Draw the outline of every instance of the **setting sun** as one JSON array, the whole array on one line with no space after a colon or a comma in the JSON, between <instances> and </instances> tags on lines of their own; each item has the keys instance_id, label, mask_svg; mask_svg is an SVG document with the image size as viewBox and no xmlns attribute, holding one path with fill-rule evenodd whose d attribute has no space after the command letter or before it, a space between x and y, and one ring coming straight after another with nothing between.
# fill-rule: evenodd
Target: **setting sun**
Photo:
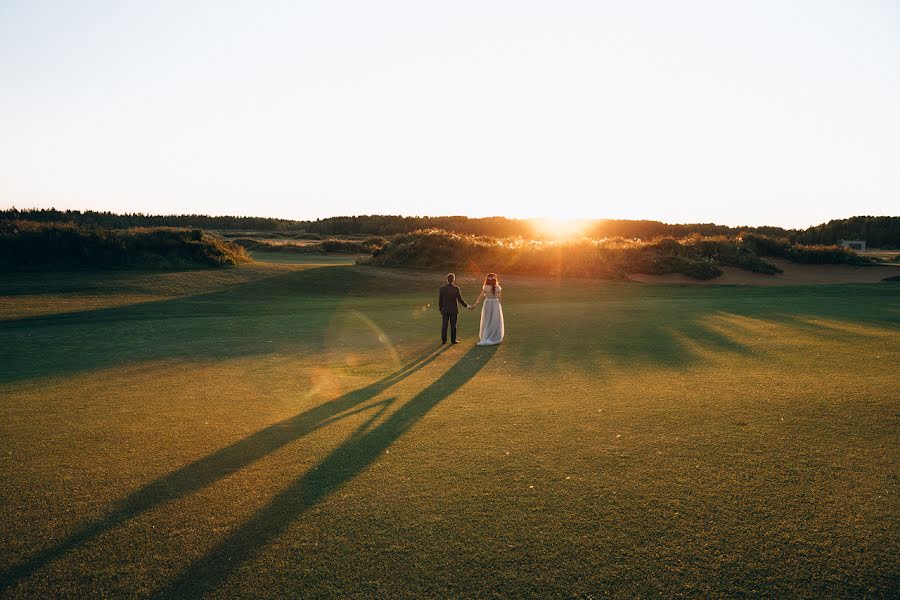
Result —
<instances>
[{"instance_id":1,"label":"setting sun","mask_svg":"<svg viewBox=\"0 0 900 600\"><path fill-rule=\"evenodd\" d=\"M588 225L588 221L583 219L576 219L554 218L538 218L532 221L534 230L537 235L554 239L568 239L580 236L584 233Z\"/></svg>"}]
</instances>

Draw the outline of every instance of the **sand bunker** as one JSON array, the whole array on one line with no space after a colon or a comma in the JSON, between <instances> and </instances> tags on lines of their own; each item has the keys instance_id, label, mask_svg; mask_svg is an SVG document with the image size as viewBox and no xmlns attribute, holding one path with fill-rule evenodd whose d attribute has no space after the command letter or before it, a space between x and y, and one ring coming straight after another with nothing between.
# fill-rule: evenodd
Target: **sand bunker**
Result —
<instances>
[{"instance_id":1,"label":"sand bunker","mask_svg":"<svg viewBox=\"0 0 900 600\"><path fill-rule=\"evenodd\" d=\"M900 276L900 266L892 265L881 265L858 267L846 265L804 265L774 258L770 261L778 265L785 272L775 275L758 274L733 267L722 267L723 275L711 280L698 280L679 274L652 275L636 273L628 276L630 280L648 283L711 285L752 285L767 286L790 285L815 285L849 283L872 283L881 281L886 277Z\"/></svg>"}]
</instances>

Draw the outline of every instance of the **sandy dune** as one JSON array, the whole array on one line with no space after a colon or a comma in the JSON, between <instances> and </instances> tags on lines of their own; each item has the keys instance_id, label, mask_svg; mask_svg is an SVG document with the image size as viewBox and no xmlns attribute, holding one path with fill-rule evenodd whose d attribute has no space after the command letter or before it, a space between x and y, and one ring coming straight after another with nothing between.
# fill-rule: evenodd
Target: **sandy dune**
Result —
<instances>
[{"instance_id":1,"label":"sandy dune","mask_svg":"<svg viewBox=\"0 0 900 600\"><path fill-rule=\"evenodd\" d=\"M703 281L691 278L681 274L650 275L638 273L629 275L628 279L645 283L687 284L706 285L754 285L767 286L790 285L814 285L848 283L870 283L882 281L885 277L900 276L900 265L881 265L858 267L843 265L802 265L774 258L773 262L783 269L783 274L768 275L751 272L732 267L722 267L723 275L715 279Z\"/></svg>"}]
</instances>

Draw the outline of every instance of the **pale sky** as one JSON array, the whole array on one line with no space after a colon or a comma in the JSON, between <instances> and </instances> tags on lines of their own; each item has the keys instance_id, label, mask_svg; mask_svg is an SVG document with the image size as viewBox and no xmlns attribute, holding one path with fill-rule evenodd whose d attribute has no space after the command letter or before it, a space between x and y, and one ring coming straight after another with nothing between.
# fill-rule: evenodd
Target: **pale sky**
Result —
<instances>
[{"instance_id":1,"label":"pale sky","mask_svg":"<svg viewBox=\"0 0 900 600\"><path fill-rule=\"evenodd\" d=\"M94 209L120 212L238 214L302 219L351 214L557 216L803 226L857 214L900 215L900 3L895 0L797 1L441 1L105 1L0 0L0 206Z\"/></svg>"}]
</instances>

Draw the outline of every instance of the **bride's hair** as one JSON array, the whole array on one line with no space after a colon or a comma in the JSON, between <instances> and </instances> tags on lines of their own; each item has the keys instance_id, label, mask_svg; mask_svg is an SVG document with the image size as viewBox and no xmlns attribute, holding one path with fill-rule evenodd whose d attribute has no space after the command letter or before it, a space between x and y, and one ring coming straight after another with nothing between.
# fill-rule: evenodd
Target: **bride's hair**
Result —
<instances>
[{"instance_id":1,"label":"bride's hair","mask_svg":"<svg viewBox=\"0 0 900 600\"><path fill-rule=\"evenodd\" d=\"M487 273L485 281L484 286L491 285L493 294L496 295L496 289L499 282L496 273Z\"/></svg>"}]
</instances>

